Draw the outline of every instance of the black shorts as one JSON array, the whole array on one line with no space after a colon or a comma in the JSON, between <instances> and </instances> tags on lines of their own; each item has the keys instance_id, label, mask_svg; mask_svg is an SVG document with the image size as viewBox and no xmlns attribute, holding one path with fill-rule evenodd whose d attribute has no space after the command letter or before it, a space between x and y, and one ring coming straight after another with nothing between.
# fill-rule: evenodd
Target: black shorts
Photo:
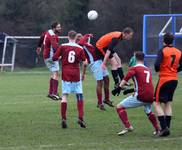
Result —
<instances>
[{"instance_id":1,"label":"black shorts","mask_svg":"<svg viewBox=\"0 0 182 150\"><path fill-rule=\"evenodd\" d=\"M173 100L173 98L174 92L177 86L178 82L177 80L171 80L164 82L160 82L160 78L159 80L156 88L155 95L156 99L154 100L161 102L161 103L165 103Z\"/></svg>"}]
</instances>

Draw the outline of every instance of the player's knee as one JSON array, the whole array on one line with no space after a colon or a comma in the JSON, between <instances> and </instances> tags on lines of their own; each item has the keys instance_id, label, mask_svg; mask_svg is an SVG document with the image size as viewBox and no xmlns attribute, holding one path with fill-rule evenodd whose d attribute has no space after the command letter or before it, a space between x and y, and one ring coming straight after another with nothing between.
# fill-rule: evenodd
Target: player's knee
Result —
<instances>
[{"instance_id":1,"label":"player's knee","mask_svg":"<svg viewBox=\"0 0 182 150\"><path fill-rule=\"evenodd\" d=\"M121 104L117 104L116 109L125 109L125 107Z\"/></svg>"},{"instance_id":2,"label":"player's knee","mask_svg":"<svg viewBox=\"0 0 182 150\"><path fill-rule=\"evenodd\" d=\"M66 95L63 95L62 98L61 103L67 103L67 100Z\"/></svg>"},{"instance_id":3,"label":"player's knee","mask_svg":"<svg viewBox=\"0 0 182 150\"><path fill-rule=\"evenodd\" d=\"M76 93L76 97L77 101L83 101L83 94L81 93L77 94Z\"/></svg>"}]
</instances>

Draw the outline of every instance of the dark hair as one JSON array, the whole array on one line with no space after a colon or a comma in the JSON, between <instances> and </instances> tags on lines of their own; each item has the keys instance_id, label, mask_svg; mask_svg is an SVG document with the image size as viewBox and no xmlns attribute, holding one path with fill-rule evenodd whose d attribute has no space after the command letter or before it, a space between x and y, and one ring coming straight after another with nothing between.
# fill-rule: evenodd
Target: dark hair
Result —
<instances>
[{"instance_id":1,"label":"dark hair","mask_svg":"<svg viewBox=\"0 0 182 150\"><path fill-rule=\"evenodd\" d=\"M53 22L51 25L52 30L53 29L56 28L57 25L61 23L57 22Z\"/></svg>"},{"instance_id":2,"label":"dark hair","mask_svg":"<svg viewBox=\"0 0 182 150\"><path fill-rule=\"evenodd\" d=\"M163 42L167 45L171 45L173 43L174 37L171 33L166 33L163 37Z\"/></svg>"},{"instance_id":3,"label":"dark hair","mask_svg":"<svg viewBox=\"0 0 182 150\"><path fill-rule=\"evenodd\" d=\"M68 32L68 37L71 39L75 39L77 34L76 31L72 30Z\"/></svg>"},{"instance_id":4,"label":"dark hair","mask_svg":"<svg viewBox=\"0 0 182 150\"><path fill-rule=\"evenodd\" d=\"M123 29L123 33L129 34L134 32L132 28L128 27L127 27Z\"/></svg>"},{"instance_id":5,"label":"dark hair","mask_svg":"<svg viewBox=\"0 0 182 150\"><path fill-rule=\"evenodd\" d=\"M143 61L145 56L143 52L141 51L136 51L135 56L136 60L141 61Z\"/></svg>"}]
</instances>

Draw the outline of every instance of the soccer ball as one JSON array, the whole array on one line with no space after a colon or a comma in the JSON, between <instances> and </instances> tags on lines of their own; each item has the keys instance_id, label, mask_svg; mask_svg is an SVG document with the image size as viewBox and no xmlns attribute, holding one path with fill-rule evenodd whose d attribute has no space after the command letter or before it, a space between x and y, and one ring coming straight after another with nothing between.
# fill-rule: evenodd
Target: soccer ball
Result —
<instances>
[{"instance_id":1,"label":"soccer ball","mask_svg":"<svg viewBox=\"0 0 182 150\"><path fill-rule=\"evenodd\" d=\"M89 20L94 20L98 18L98 14L97 11L93 10L90 10L87 15Z\"/></svg>"}]
</instances>

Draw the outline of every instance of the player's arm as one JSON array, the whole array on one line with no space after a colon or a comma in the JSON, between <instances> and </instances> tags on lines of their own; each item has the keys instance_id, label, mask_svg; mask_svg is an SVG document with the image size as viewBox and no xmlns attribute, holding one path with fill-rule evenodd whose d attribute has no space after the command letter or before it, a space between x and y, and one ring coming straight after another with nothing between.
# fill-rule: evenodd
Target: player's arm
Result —
<instances>
[{"instance_id":1,"label":"player's arm","mask_svg":"<svg viewBox=\"0 0 182 150\"><path fill-rule=\"evenodd\" d=\"M130 79L135 75L135 71L133 67L131 67L126 75L120 83L120 85L116 88L113 90L112 89L112 93L115 97L116 94L118 96L120 94L121 90L125 90L125 87L124 86L128 83L129 79Z\"/></svg>"},{"instance_id":2,"label":"player's arm","mask_svg":"<svg viewBox=\"0 0 182 150\"><path fill-rule=\"evenodd\" d=\"M51 36L51 45L55 52L57 50L58 46L58 44L57 39L55 35Z\"/></svg>"},{"instance_id":3,"label":"player's arm","mask_svg":"<svg viewBox=\"0 0 182 150\"><path fill-rule=\"evenodd\" d=\"M52 59L53 61L57 61L57 60L61 59L61 45L56 51L53 56Z\"/></svg>"},{"instance_id":4,"label":"player's arm","mask_svg":"<svg viewBox=\"0 0 182 150\"><path fill-rule=\"evenodd\" d=\"M114 47L118 44L119 40L120 39L114 38L113 38L111 42L108 47L108 48L104 57L103 64L102 62L103 66L107 64L106 63L111 53L114 53Z\"/></svg>"},{"instance_id":5,"label":"player's arm","mask_svg":"<svg viewBox=\"0 0 182 150\"><path fill-rule=\"evenodd\" d=\"M82 68L83 68L82 71L83 69L82 74L82 80L84 80L86 75L86 71L88 63L87 58L84 62L83 60L83 65Z\"/></svg>"},{"instance_id":6,"label":"player's arm","mask_svg":"<svg viewBox=\"0 0 182 150\"><path fill-rule=\"evenodd\" d=\"M157 56L154 66L156 72L159 72L160 70L160 65L163 59L163 51L162 50L163 49L159 50Z\"/></svg>"},{"instance_id":7,"label":"player's arm","mask_svg":"<svg viewBox=\"0 0 182 150\"><path fill-rule=\"evenodd\" d=\"M82 69L83 67L82 72L82 80L84 80L86 75L86 71L88 63L88 62L85 55L84 50L82 50L81 53L81 58L83 63L82 64Z\"/></svg>"},{"instance_id":8,"label":"player's arm","mask_svg":"<svg viewBox=\"0 0 182 150\"><path fill-rule=\"evenodd\" d=\"M41 33L40 39L39 39L37 47L36 52L38 55L40 54L43 43L45 35L45 33L43 33L42 35Z\"/></svg>"},{"instance_id":9,"label":"player's arm","mask_svg":"<svg viewBox=\"0 0 182 150\"><path fill-rule=\"evenodd\" d=\"M178 72L182 71L182 54L181 52L181 57L179 63L179 65L177 69Z\"/></svg>"},{"instance_id":10,"label":"player's arm","mask_svg":"<svg viewBox=\"0 0 182 150\"><path fill-rule=\"evenodd\" d=\"M87 46L87 44L91 45L88 43L89 38L93 37L93 35L91 34L86 34L80 39L79 44L79 45L86 46Z\"/></svg>"}]
</instances>

